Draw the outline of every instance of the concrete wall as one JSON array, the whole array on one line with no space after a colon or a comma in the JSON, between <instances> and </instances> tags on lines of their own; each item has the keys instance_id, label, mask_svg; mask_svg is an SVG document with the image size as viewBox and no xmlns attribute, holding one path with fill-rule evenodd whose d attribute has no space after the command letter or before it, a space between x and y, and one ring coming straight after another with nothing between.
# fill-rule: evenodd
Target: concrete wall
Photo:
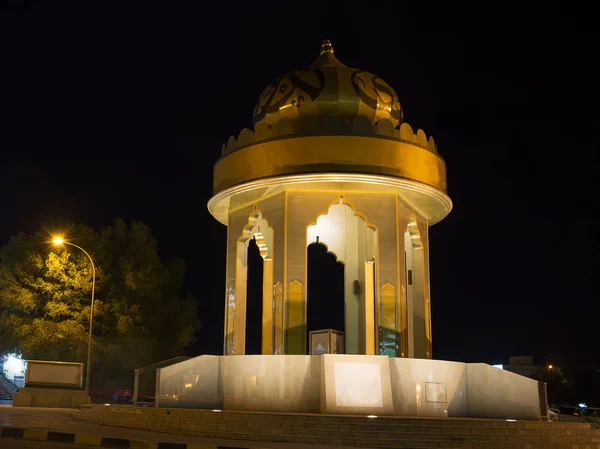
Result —
<instances>
[{"instance_id":1,"label":"concrete wall","mask_svg":"<svg viewBox=\"0 0 600 449\"><path fill-rule=\"evenodd\" d=\"M163 407L291 412L318 413L320 409L321 365L321 358L312 356L278 355L263 356L259 355L247 356L201 356L179 364L158 370L159 399L156 406Z\"/></svg>"},{"instance_id":2,"label":"concrete wall","mask_svg":"<svg viewBox=\"0 0 600 449\"><path fill-rule=\"evenodd\" d=\"M220 378L223 386L224 404L224 410L247 410L308 413L318 413L320 404L321 370L321 357L297 355L282 356L251 356L225 357L221 358L220 370Z\"/></svg>"},{"instance_id":3,"label":"concrete wall","mask_svg":"<svg viewBox=\"0 0 600 449\"><path fill-rule=\"evenodd\" d=\"M13 407L34 407L57 408L79 408L83 405L87 405L91 403L90 396L82 390L51 388L36 388L24 387L14 394Z\"/></svg>"},{"instance_id":4,"label":"concrete wall","mask_svg":"<svg viewBox=\"0 0 600 449\"><path fill-rule=\"evenodd\" d=\"M530 419L541 419L537 381L520 375L496 368L486 364L467 364L468 386L468 416L474 416L484 418Z\"/></svg>"},{"instance_id":5,"label":"concrete wall","mask_svg":"<svg viewBox=\"0 0 600 449\"><path fill-rule=\"evenodd\" d=\"M157 369L157 394L155 402L155 407L173 407L207 409L223 409L223 397L219 366L221 357L205 355L166 367Z\"/></svg>"},{"instance_id":6,"label":"concrete wall","mask_svg":"<svg viewBox=\"0 0 600 449\"><path fill-rule=\"evenodd\" d=\"M420 359L390 358L390 372L395 416L462 417L468 416L468 391L467 364L455 362Z\"/></svg>"},{"instance_id":7,"label":"concrete wall","mask_svg":"<svg viewBox=\"0 0 600 449\"><path fill-rule=\"evenodd\" d=\"M328 354L315 356L292 355L202 356L158 370L159 400L156 405L162 407L283 412L434 417L459 417L539 420L541 416L537 381L486 365L423 359L394 358L381 356L343 355Z\"/></svg>"}]
</instances>

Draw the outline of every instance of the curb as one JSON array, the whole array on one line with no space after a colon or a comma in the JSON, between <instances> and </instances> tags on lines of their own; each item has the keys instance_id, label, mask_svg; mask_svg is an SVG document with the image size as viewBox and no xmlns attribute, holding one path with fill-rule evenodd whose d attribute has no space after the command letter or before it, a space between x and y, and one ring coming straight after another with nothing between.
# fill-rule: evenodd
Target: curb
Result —
<instances>
[{"instance_id":1,"label":"curb","mask_svg":"<svg viewBox=\"0 0 600 449\"><path fill-rule=\"evenodd\" d=\"M223 446L198 444L199 443L175 443L124 439L120 438L104 437L96 435L80 434L34 429L30 429L14 427L0 427L0 439L5 438L20 439L34 441L43 441L65 443L70 443L80 445L118 449L248 449L250 448Z\"/></svg>"}]
</instances>

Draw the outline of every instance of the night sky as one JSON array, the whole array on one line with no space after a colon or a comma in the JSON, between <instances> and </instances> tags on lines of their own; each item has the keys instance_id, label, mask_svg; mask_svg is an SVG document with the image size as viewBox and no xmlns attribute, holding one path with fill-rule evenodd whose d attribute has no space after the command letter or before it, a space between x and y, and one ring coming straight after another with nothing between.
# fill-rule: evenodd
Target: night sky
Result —
<instances>
[{"instance_id":1,"label":"night sky","mask_svg":"<svg viewBox=\"0 0 600 449\"><path fill-rule=\"evenodd\" d=\"M206 204L211 195L213 166L227 137L251 126L252 110L263 88L281 74L308 66L318 55L322 39L330 39L341 62L379 75L397 91L408 123L434 137L447 164L449 193L455 207L447 218L430 229L433 354L438 359L507 363L510 355L533 355L537 363L599 363L598 248L599 96L598 41L596 14L576 2L544 4L535 9L524 2L433 3L421 2L267 2L200 2L41 2L13 0L0 2L0 36L2 43L0 95L0 245L19 232L31 232L71 220L101 229L116 217L142 221L153 229L163 258L182 257L187 263L185 286L198 300L204 327L189 355L222 352L226 229L208 214Z\"/></svg>"}]
</instances>

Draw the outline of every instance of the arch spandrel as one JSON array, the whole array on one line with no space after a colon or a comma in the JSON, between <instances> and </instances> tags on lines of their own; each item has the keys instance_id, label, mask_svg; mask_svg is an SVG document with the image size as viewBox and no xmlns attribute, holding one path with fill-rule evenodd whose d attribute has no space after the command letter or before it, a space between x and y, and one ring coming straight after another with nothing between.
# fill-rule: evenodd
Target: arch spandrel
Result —
<instances>
[{"instance_id":1,"label":"arch spandrel","mask_svg":"<svg viewBox=\"0 0 600 449\"><path fill-rule=\"evenodd\" d=\"M272 227L270 227L268 221L263 216L262 212L256 207L254 207L252 212L248 217L247 223L243 228L240 235L237 240L238 246L243 245L247 248L249 242L252 238L256 238L260 253L263 258L273 258L273 236L274 232Z\"/></svg>"}]
</instances>

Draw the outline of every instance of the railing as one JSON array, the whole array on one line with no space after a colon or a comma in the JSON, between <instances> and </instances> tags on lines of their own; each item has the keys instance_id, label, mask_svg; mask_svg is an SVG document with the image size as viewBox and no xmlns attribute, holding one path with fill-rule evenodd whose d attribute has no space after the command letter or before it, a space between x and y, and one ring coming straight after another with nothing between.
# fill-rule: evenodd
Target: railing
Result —
<instances>
[{"instance_id":1,"label":"railing","mask_svg":"<svg viewBox=\"0 0 600 449\"><path fill-rule=\"evenodd\" d=\"M20 389L15 384L8 379L2 374L0 374L0 394L1 396L3 392L6 392L6 396L10 397L11 400L15 392L16 392Z\"/></svg>"},{"instance_id":2,"label":"railing","mask_svg":"<svg viewBox=\"0 0 600 449\"><path fill-rule=\"evenodd\" d=\"M584 422L590 424L595 429L600 429L600 408L594 407L566 406L562 406L559 408L548 408L558 415L558 420L563 421L576 420L580 422ZM565 418L569 417L569 419Z\"/></svg>"}]
</instances>

